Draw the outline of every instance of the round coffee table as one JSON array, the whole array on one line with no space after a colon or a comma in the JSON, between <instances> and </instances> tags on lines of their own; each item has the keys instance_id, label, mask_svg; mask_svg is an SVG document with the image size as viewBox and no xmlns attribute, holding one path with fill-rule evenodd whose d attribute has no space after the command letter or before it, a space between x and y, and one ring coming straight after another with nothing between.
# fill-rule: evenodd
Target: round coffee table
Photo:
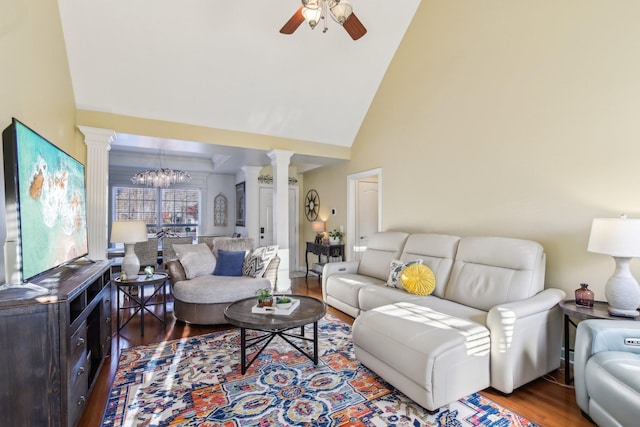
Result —
<instances>
[{"instance_id":1,"label":"round coffee table","mask_svg":"<svg viewBox=\"0 0 640 427\"><path fill-rule=\"evenodd\" d=\"M230 324L240 327L241 335L241 371L244 375L248 368L274 338L278 336L318 365L318 321L326 314L326 304L314 298L303 296L294 296L291 298L299 300L299 305L293 312L287 315L283 315L272 313L253 313L252 309L256 304L257 300L253 297L240 300L230 304L224 311L225 318ZM308 353L293 342L291 338L313 342L313 355ZM246 355L246 349L263 344L255 355L247 364ZM305 337L304 326L313 322L313 338ZM246 334L247 329L264 332L264 334L247 339ZM296 334L289 331L300 326L300 334Z\"/></svg>"}]
</instances>

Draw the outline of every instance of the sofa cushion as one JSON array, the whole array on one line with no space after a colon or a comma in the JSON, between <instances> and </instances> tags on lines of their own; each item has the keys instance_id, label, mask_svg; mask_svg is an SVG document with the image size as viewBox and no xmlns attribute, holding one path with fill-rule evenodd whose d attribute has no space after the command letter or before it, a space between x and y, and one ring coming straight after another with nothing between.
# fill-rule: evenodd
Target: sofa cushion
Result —
<instances>
[{"instance_id":1,"label":"sofa cushion","mask_svg":"<svg viewBox=\"0 0 640 427\"><path fill-rule=\"evenodd\" d=\"M423 296L410 294L405 291L384 286L368 286L360 290L358 302L361 310L368 311L380 307L391 304L403 302L411 303L429 308L436 311L446 313L452 316L485 325L488 312L456 303L432 295Z\"/></svg>"},{"instance_id":2,"label":"sofa cushion","mask_svg":"<svg viewBox=\"0 0 640 427\"><path fill-rule=\"evenodd\" d=\"M230 303L245 298L254 297L256 290L270 287L271 285L268 279L260 278L252 278L245 276L221 276L205 275L189 280L176 282L173 286L173 290L174 298L182 302L191 303L207 304L212 303Z\"/></svg>"},{"instance_id":3,"label":"sofa cushion","mask_svg":"<svg viewBox=\"0 0 640 427\"><path fill-rule=\"evenodd\" d=\"M234 251L252 251L254 247L254 242L253 238L243 238L221 237L217 237L213 239L213 253L217 258L219 250Z\"/></svg>"},{"instance_id":4,"label":"sofa cushion","mask_svg":"<svg viewBox=\"0 0 640 427\"><path fill-rule=\"evenodd\" d=\"M406 242L400 259L404 261L419 259L423 259L423 264L429 267L434 273L436 280L436 287L433 294L440 297L444 297L446 286L449 279L459 242L461 238L459 236L429 233L417 233L409 236Z\"/></svg>"},{"instance_id":5,"label":"sofa cushion","mask_svg":"<svg viewBox=\"0 0 640 427\"><path fill-rule=\"evenodd\" d=\"M401 280L401 274L405 268L410 265L423 263L421 259L409 261L393 260L391 261L390 266L389 276L386 285L391 287L400 289L404 289Z\"/></svg>"},{"instance_id":6,"label":"sofa cushion","mask_svg":"<svg viewBox=\"0 0 640 427\"><path fill-rule=\"evenodd\" d=\"M243 265L246 253L243 251L232 251L218 250L218 259L213 274L217 276L242 276Z\"/></svg>"},{"instance_id":7,"label":"sofa cushion","mask_svg":"<svg viewBox=\"0 0 640 427\"><path fill-rule=\"evenodd\" d=\"M451 276L446 288L445 298L452 301L487 311L497 305L517 301L530 297L543 290L544 284L545 256L541 245L533 241L498 237L468 237L461 240L459 244Z\"/></svg>"},{"instance_id":8,"label":"sofa cushion","mask_svg":"<svg viewBox=\"0 0 640 427\"><path fill-rule=\"evenodd\" d=\"M191 244L174 244L173 248L180 262L184 269L187 279L192 279L204 275L210 275L216 267L216 260L210 249L205 243L195 245Z\"/></svg>"},{"instance_id":9,"label":"sofa cushion","mask_svg":"<svg viewBox=\"0 0 640 427\"><path fill-rule=\"evenodd\" d=\"M427 266L417 263L408 266L402 270L401 277L401 281L403 286L408 293L418 295L428 295L432 293L435 288L435 277L433 272Z\"/></svg>"},{"instance_id":10,"label":"sofa cushion","mask_svg":"<svg viewBox=\"0 0 640 427\"><path fill-rule=\"evenodd\" d=\"M379 285L381 288L385 282L379 279L363 275L347 273L341 273L328 276L326 284L326 296L332 297L345 303L355 308L359 308L358 296L361 289L369 285Z\"/></svg>"},{"instance_id":11,"label":"sofa cushion","mask_svg":"<svg viewBox=\"0 0 640 427\"><path fill-rule=\"evenodd\" d=\"M403 232L379 232L372 235L369 239L366 251L364 253L358 267L358 274L372 277L384 281L388 280L389 270L389 266L392 260L399 258L406 240L409 235Z\"/></svg>"}]
</instances>

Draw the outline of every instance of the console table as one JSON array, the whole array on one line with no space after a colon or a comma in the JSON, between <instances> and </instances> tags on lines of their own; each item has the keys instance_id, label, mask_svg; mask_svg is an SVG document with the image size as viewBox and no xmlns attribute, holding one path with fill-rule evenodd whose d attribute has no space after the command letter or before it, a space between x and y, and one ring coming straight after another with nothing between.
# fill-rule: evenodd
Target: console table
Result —
<instances>
[{"instance_id":1,"label":"console table","mask_svg":"<svg viewBox=\"0 0 640 427\"><path fill-rule=\"evenodd\" d=\"M30 282L48 289L49 293L34 298L17 295L19 289L13 289L10 296L0 295L0 391L0 424L8 426L58 426L71 427L76 425L84 409L87 397L100 370L111 350L111 326L110 261L78 261L50 271Z\"/></svg>"},{"instance_id":2,"label":"console table","mask_svg":"<svg viewBox=\"0 0 640 427\"><path fill-rule=\"evenodd\" d=\"M309 269L309 262L308 258L309 252L318 256L318 264L323 266L322 257L323 255L327 257L327 262L331 262L329 260L330 257L340 257L343 262L344 260L344 244L321 244L313 242L306 242L306 251L305 255L306 269L306 273L305 277L308 277ZM321 271L317 273L321 275Z\"/></svg>"}]
</instances>

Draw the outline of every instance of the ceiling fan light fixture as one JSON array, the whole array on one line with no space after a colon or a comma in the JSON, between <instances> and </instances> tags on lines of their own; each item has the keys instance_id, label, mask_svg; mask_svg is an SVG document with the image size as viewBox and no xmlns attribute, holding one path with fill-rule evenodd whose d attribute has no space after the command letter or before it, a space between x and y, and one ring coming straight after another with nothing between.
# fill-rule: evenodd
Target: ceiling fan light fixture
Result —
<instances>
[{"instance_id":1,"label":"ceiling fan light fixture","mask_svg":"<svg viewBox=\"0 0 640 427\"><path fill-rule=\"evenodd\" d=\"M330 6L330 10L332 18L341 25L343 25L345 21L349 18L353 11L351 4L346 0L341 0L336 2L332 2L332 5Z\"/></svg>"},{"instance_id":2,"label":"ceiling fan light fixture","mask_svg":"<svg viewBox=\"0 0 640 427\"><path fill-rule=\"evenodd\" d=\"M302 14L307 22L308 22L312 29L316 27L317 24L321 18L322 12L321 8L317 7L314 8L306 6L303 9Z\"/></svg>"}]
</instances>

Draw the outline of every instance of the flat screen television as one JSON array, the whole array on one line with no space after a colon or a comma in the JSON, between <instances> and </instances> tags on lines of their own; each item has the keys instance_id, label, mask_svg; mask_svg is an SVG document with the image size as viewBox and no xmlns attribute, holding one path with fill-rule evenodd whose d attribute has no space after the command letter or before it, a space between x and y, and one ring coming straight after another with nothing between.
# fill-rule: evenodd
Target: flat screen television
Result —
<instances>
[{"instance_id":1,"label":"flat screen television","mask_svg":"<svg viewBox=\"0 0 640 427\"><path fill-rule=\"evenodd\" d=\"M9 284L25 283L42 273L87 255L88 251L88 242L86 220L85 166L33 130L14 118L11 124L3 132L3 147L7 224L7 241L5 245L5 259L6 279Z\"/></svg>"}]
</instances>

